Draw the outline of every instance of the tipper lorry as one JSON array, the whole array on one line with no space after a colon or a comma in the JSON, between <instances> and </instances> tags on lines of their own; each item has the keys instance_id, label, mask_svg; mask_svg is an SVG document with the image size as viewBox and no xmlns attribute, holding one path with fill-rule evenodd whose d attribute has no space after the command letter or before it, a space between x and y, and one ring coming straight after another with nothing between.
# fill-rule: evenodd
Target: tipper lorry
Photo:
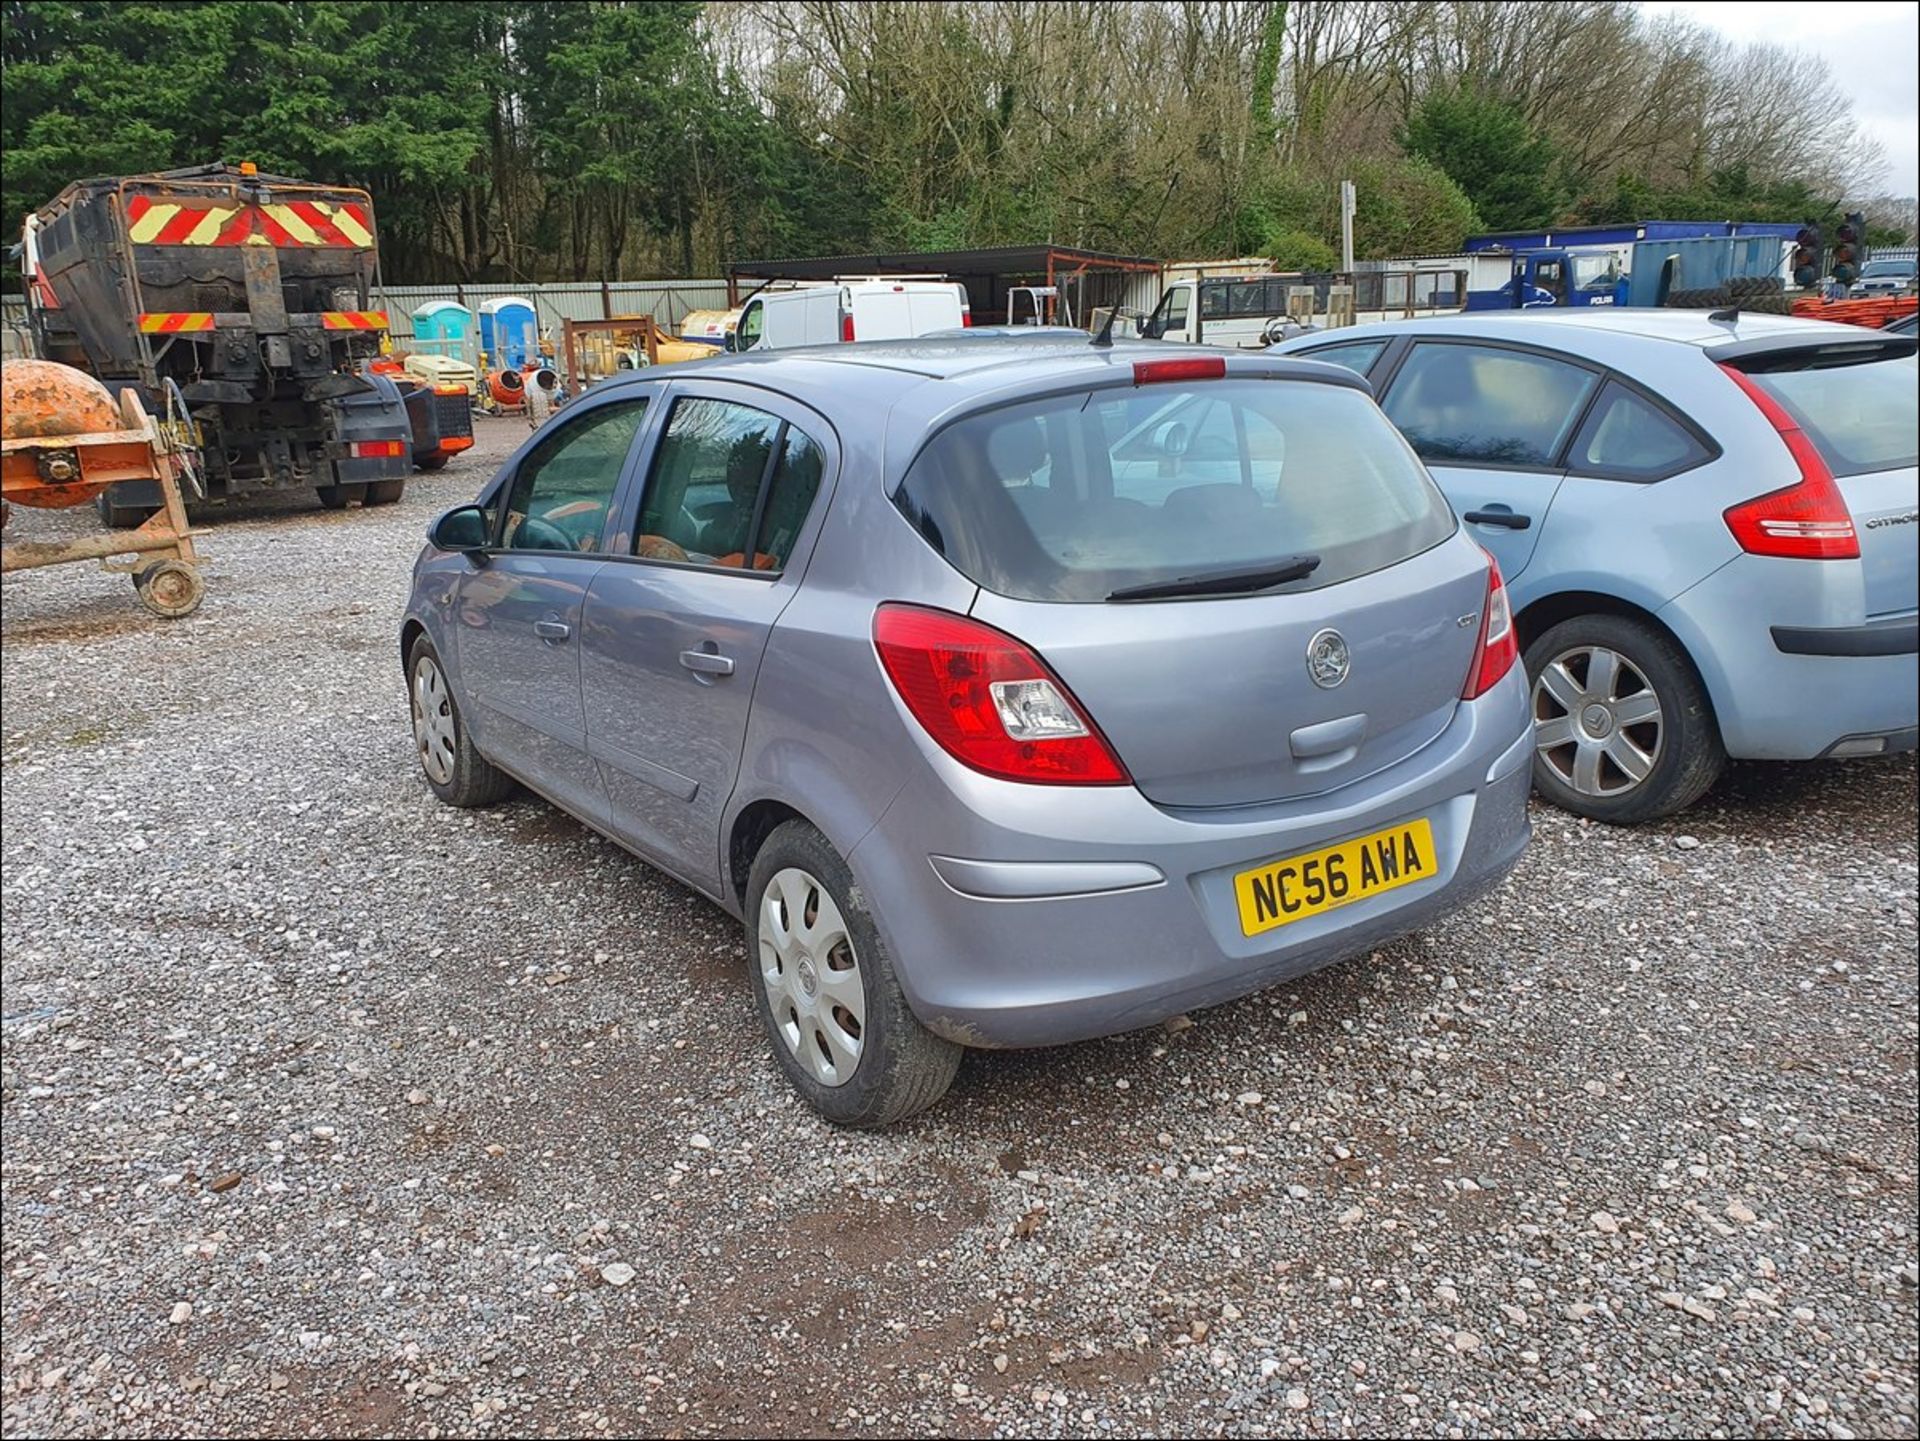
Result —
<instances>
[{"instance_id":1,"label":"tipper lorry","mask_svg":"<svg viewBox=\"0 0 1920 1441\"><path fill-rule=\"evenodd\" d=\"M188 480L197 500L214 501L264 490L312 487L327 507L396 502L415 463L429 464L471 443L471 411L464 387L412 403L392 375L374 369L388 317L372 307L379 253L371 202L364 191L260 174L250 165L217 164L145 175L77 181L27 220L22 252L32 333L38 356L84 369L114 391L133 387L153 415L192 434L197 462ZM162 503L156 484L133 481L113 486L96 502L108 526L137 526Z\"/></svg>"}]
</instances>

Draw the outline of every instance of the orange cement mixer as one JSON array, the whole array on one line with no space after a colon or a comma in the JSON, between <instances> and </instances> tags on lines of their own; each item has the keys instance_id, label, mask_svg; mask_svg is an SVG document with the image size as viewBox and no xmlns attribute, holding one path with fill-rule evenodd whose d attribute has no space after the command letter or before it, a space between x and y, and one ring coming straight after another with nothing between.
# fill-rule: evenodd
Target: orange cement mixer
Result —
<instances>
[{"instance_id":1,"label":"orange cement mixer","mask_svg":"<svg viewBox=\"0 0 1920 1441\"><path fill-rule=\"evenodd\" d=\"M205 592L180 490L180 477L193 475L197 453L186 420L164 427L146 412L134 390L123 390L117 402L99 381L72 367L36 359L13 359L0 366L0 526L11 525L12 507L69 508L90 502L112 483L150 479L160 483L164 504L144 525L125 533L56 542L17 541L0 547L0 572L95 559L105 568L130 574L142 602L158 615L173 617L190 614Z\"/></svg>"}]
</instances>

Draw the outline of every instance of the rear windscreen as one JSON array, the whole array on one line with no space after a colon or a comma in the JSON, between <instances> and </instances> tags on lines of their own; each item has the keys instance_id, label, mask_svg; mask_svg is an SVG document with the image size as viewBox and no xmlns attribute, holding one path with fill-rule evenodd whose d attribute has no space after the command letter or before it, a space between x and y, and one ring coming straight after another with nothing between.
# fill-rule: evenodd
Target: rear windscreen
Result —
<instances>
[{"instance_id":1,"label":"rear windscreen","mask_svg":"<svg viewBox=\"0 0 1920 1441\"><path fill-rule=\"evenodd\" d=\"M895 495L896 504L933 547L966 576L989 590L1015 599L1088 602L1106 600L1112 592L1206 573L1282 564L1294 555L1314 554L1320 565L1285 589L1313 589L1373 572L1426 550L1453 533L1453 516L1421 464L1367 396L1344 386L1269 380L1221 381L1099 390L1010 406L965 418L938 433L914 462Z\"/></svg>"},{"instance_id":2,"label":"rear windscreen","mask_svg":"<svg viewBox=\"0 0 1920 1441\"><path fill-rule=\"evenodd\" d=\"M1920 444L1920 371L1912 351L1902 356L1879 356L1862 362L1840 351L1793 352L1804 364L1769 357L1743 367L1750 378L1780 402L1808 434L1835 475L1842 476L1915 466Z\"/></svg>"}]
</instances>

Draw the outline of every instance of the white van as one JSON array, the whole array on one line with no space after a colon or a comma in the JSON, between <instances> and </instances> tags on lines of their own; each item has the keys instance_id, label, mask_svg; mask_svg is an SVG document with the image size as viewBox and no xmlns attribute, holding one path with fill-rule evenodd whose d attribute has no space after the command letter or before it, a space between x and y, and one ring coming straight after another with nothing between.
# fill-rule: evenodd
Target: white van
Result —
<instances>
[{"instance_id":1,"label":"white van","mask_svg":"<svg viewBox=\"0 0 1920 1441\"><path fill-rule=\"evenodd\" d=\"M743 304L731 347L739 351L775 349L853 341L911 338L971 323L964 285L953 282L880 277L757 292Z\"/></svg>"},{"instance_id":2,"label":"white van","mask_svg":"<svg viewBox=\"0 0 1920 1441\"><path fill-rule=\"evenodd\" d=\"M1264 338L1271 323L1286 316L1287 292L1303 282L1296 276L1263 274L1232 276L1199 276L1169 281L1152 315L1140 322L1139 333L1148 338L1244 348L1261 348L1267 343Z\"/></svg>"}]
</instances>

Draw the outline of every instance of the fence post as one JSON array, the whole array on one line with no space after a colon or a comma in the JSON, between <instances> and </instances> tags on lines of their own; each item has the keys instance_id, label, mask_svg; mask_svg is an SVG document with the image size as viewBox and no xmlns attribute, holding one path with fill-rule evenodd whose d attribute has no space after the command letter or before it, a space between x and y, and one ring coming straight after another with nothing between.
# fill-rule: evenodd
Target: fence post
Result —
<instances>
[{"instance_id":1,"label":"fence post","mask_svg":"<svg viewBox=\"0 0 1920 1441\"><path fill-rule=\"evenodd\" d=\"M605 320L613 320L613 288L603 280L600 284L600 319Z\"/></svg>"}]
</instances>

